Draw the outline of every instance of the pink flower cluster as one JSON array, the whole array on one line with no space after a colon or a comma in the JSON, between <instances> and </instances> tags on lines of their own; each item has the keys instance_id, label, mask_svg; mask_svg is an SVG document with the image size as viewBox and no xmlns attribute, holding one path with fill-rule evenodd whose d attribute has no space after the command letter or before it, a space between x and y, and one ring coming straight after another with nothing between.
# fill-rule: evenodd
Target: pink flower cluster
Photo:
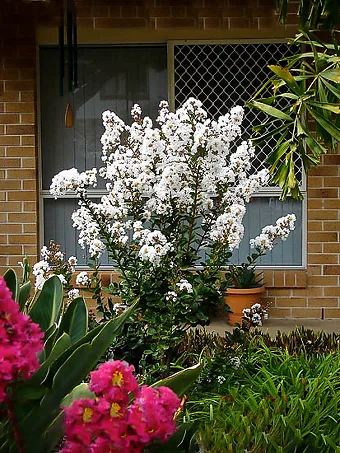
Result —
<instances>
[{"instance_id":1,"label":"pink flower cluster","mask_svg":"<svg viewBox=\"0 0 340 453\"><path fill-rule=\"evenodd\" d=\"M44 348L43 339L44 335L41 331L39 326L31 321L30 317L20 312L18 304L13 300L11 293L2 277L0 277L0 403L6 398L6 389L11 381L15 381L19 379L27 379L38 369L39 365L37 354Z\"/></svg>"},{"instance_id":2,"label":"pink flower cluster","mask_svg":"<svg viewBox=\"0 0 340 453\"><path fill-rule=\"evenodd\" d=\"M64 408L65 420L66 442L60 453L138 453L142 452L146 446L155 440L165 442L176 429L174 415L180 405L180 400L172 390L166 387L153 388L146 386L139 387L133 373L134 367L118 360L104 363L95 371L91 372L91 381L89 387L96 395L95 399L81 399L74 401L70 407Z\"/></svg>"}]
</instances>

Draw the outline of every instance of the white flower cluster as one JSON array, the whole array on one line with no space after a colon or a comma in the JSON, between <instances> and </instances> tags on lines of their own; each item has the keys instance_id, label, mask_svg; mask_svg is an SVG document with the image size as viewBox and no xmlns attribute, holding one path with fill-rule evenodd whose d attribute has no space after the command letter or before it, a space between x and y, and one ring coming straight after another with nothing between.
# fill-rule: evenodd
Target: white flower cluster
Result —
<instances>
[{"instance_id":1,"label":"white flower cluster","mask_svg":"<svg viewBox=\"0 0 340 453\"><path fill-rule=\"evenodd\" d=\"M87 286L91 281L90 277L89 277L87 272L85 271L83 271L78 274L76 278L76 285L79 286Z\"/></svg>"},{"instance_id":2,"label":"white flower cluster","mask_svg":"<svg viewBox=\"0 0 340 453\"><path fill-rule=\"evenodd\" d=\"M243 318L247 321L253 326L262 326L262 320L268 318L268 314L266 309L265 309L258 303L256 303L249 308L243 309Z\"/></svg>"},{"instance_id":3,"label":"white flower cluster","mask_svg":"<svg viewBox=\"0 0 340 453\"><path fill-rule=\"evenodd\" d=\"M240 358L237 356L233 356L235 357L230 358L230 362L233 367L233 368L238 369L240 368L241 362Z\"/></svg>"},{"instance_id":4,"label":"white flower cluster","mask_svg":"<svg viewBox=\"0 0 340 453\"><path fill-rule=\"evenodd\" d=\"M79 297L80 294L78 289L72 289L67 293L68 301L70 302L76 298Z\"/></svg>"},{"instance_id":5,"label":"white flower cluster","mask_svg":"<svg viewBox=\"0 0 340 453\"><path fill-rule=\"evenodd\" d=\"M167 240L165 236L159 231L150 231L147 229L138 232L140 236L140 243L141 247L138 254L142 261L147 261L157 266L161 263L161 259L169 253L173 248L171 244Z\"/></svg>"},{"instance_id":6,"label":"white flower cluster","mask_svg":"<svg viewBox=\"0 0 340 453\"><path fill-rule=\"evenodd\" d=\"M191 284L185 279L181 279L177 285L179 289L180 293L182 291L188 292L186 293L191 294L193 293L193 288Z\"/></svg>"},{"instance_id":7,"label":"white flower cluster","mask_svg":"<svg viewBox=\"0 0 340 453\"><path fill-rule=\"evenodd\" d=\"M47 274L50 270L50 267L47 261L43 260L42 260L33 265L33 274L35 277L35 287L37 290L41 290L44 283L47 279Z\"/></svg>"},{"instance_id":8,"label":"white flower cluster","mask_svg":"<svg viewBox=\"0 0 340 453\"><path fill-rule=\"evenodd\" d=\"M61 171L60 173L53 177L52 182L50 188L50 193L56 198L67 193L71 191L75 191L79 195L84 192L86 186L91 186L95 187L97 182L96 178L97 170L96 168L80 173L74 168L69 169Z\"/></svg>"},{"instance_id":9,"label":"white flower cluster","mask_svg":"<svg viewBox=\"0 0 340 453\"><path fill-rule=\"evenodd\" d=\"M261 234L255 238L250 240L250 244L251 248L255 248L261 251L261 253L265 253L267 251L272 250L275 245L277 240L286 240L291 232L295 228L296 216L293 214L289 214L285 216L280 218L276 221L276 225L268 225L263 228Z\"/></svg>"},{"instance_id":10,"label":"white flower cluster","mask_svg":"<svg viewBox=\"0 0 340 453\"><path fill-rule=\"evenodd\" d=\"M104 134L101 139L103 167L98 172L105 179L108 193L101 197L100 203L95 203L86 198L85 190L87 186L96 184L96 169L80 173L74 168L62 171L53 178L50 191L55 197L75 191L79 198L80 207L72 215L73 225L79 232L79 244L84 248L89 246L90 257L100 257L109 241L111 250L135 250L137 259L160 266L163 258L184 238L179 228L168 228L170 218L177 218L180 228L193 221L194 225L189 230L187 251L199 255L200 250L192 250L197 243L199 247L210 247L217 242L231 250L238 247L244 233L242 222L245 211L245 205L259 188L268 184L269 174L266 169L250 176L251 161L254 156L254 149L249 142L240 140L241 126L244 113L242 106L235 107L215 121L208 119L200 101L190 98L174 113L170 112L167 101L161 101L157 121L159 128L154 127L150 118L142 116L141 106L135 104L131 111L133 122L131 126L124 123L115 113L108 111L103 113ZM205 232L202 240L196 240L198 218Z\"/></svg>"}]
</instances>

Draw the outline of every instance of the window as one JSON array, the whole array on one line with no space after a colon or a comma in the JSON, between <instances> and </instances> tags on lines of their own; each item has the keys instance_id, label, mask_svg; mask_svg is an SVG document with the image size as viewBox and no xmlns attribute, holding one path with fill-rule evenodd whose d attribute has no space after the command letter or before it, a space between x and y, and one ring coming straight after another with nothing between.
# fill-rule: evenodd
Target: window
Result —
<instances>
[{"instance_id":1,"label":"window","mask_svg":"<svg viewBox=\"0 0 340 453\"><path fill-rule=\"evenodd\" d=\"M246 102L267 77L266 65L277 61L290 50L285 44L242 44L173 42L168 45L168 61L166 45L98 47L80 47L78 52L79 76L79 87L75 92L59 97L59 56L57 47L41 47L40 52L40 81L42 181L41 194L43 218L44 245L52 238L70 255L77 255L79 264L85 265L87 261L86 252L77 245L77 233L72 227L71 214L77 206L77 199L68 196L56 201L50 196L48 191L53 176L60 171L74 166L80 170L101 166L101 149L100 138L103 132L101 115L104 110L113 110L125 121L130 121L130 109L134 103L139 103L145 113L155 120L159 101L168 98L168 79L170 90L170 103L176 108L190 96L199 97L210 116L216 117L234 105ZM295 200L278 201L280 190L272 186L259 194L248 206L245 222L246 236L234 260L243 260L249 252L249 238L256 236L264 225L275 222L278 217L293 211L298 219L296 230L284 245L279 244L274 251L264 258L261 265L297 267L303 265L303 232L304 204ZM64 124L65 110L68 103L73 107L74 127L67 129ZM252 111L245 117L244 128L250 135L252 126L261 115ZM258 151L254 169L260 169L271 147L269 142L268 146ZM105 192L104 184L91 192L90 196L97 199Z\"/></svg>"}]
</instances>

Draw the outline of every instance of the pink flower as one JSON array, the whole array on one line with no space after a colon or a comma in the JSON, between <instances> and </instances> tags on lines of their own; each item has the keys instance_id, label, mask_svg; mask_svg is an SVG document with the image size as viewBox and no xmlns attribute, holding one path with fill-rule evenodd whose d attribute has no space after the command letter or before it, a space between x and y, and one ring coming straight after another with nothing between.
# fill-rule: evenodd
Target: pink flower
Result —
<instances>
[{"instance_id":1,"label":"pink flower","mask_svg":"<svg viewBox=\"0 0 340 453\"><path fill-rule=\"evenodd\" d=\"M137 389L138 385L136 380L132 373L134 370L134 366L129 366L126 362L118 361L110 361L103 364L95 371L91 372L91 380L89 388L98 396L103 396L112 402L120 402L123 404L127 404L129 399L128 393L130 392L134 393Z\"/></svg>"},{"instance_id":2,"label":"pink flower","mask_svg":"<svg viewBox=\"0 0 340 453\"><path fill-rule=\"evenodd\" d=\"M6 398L6 389L10 382L20 379L27 379L39 368L39 362L36 354L44 348L43 339L44 335L41 331L39 326L31 321L30 317L20 312L18 304L12 299L11 293L2 277L0 277L0 403Z\"/></svg>"}]
</instances>

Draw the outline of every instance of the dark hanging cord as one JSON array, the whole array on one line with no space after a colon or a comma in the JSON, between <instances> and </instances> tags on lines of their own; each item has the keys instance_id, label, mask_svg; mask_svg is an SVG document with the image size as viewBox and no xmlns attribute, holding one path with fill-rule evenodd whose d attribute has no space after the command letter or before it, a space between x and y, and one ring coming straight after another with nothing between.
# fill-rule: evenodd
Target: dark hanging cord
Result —
<instances>
[{"instance_id":1,"label":"dark hanging cord","mask_svg":"<svg viewBox=\"0 0 340 453\"><path fill-rule=\"evenodd\" d=\"M68 91L71 92L73 91L73 81L74 72L73 57L74 57L73 50L73 0L68 0L67 3L67 43L68 65Z\"/></svg>"},{"instance_id":2,"label":"dark hanging cord","mask_svg":"<svg viewBox=\"0 0 340 453\"><path fill-rule=\"evenodd\" d=\"M60 10L60 22L58 32L59 57L59 92L60 96L63 96L64 92L64 88L65 66L65 54L64 31L64 5L62 0Z\"/></svg>"},{"instance_id":3,"label":"dark hanging cord","mask_svg":"<svg viewBox=\"0 0 340 453\"><path fill-rule=\"evenodd\" d=\"M78 88L78 51L77 30L77 19L76 4L74 4L73 13L73 64L74 68L73 69L73 80L74 88Z\"/></svg>"}]
</instances>

